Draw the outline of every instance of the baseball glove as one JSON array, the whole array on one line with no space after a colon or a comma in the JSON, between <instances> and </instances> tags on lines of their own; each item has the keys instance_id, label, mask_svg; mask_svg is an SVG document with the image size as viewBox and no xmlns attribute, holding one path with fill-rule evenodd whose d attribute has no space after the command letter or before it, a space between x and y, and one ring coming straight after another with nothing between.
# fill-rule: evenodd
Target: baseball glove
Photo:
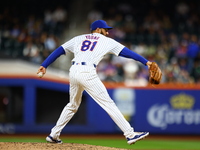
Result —
<instances>
[{"instance_id":1,"label":"baseball glove","mask_svg":"<svg viewBox=\"0 0 200 150\"><path fill-rule=\"evenodd\" d=\"M159 84L161 80L162 76L162 74L161 70L156 62L152 62L152 63L149 68L149 83L152 84Z\"/></svg>"}]
</instances>

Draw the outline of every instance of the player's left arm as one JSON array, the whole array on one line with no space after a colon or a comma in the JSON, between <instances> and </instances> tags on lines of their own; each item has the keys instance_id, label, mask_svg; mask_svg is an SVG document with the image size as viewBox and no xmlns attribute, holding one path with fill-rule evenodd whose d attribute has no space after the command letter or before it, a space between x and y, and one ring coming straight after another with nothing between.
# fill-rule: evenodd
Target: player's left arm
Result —
<instances>
[{"instance_id":1,"label":"player's left arm","mask_svg":"<svg viewBox=\"0 0 200 150\"><path fill-rule=\"evenodd\" d=\"M120 53L119 52L119 56L122 56L127 58L131 58L135 60L139 61L145 65L148 66L149 72L149 83L154 84L159 84L162 78L162 72L157 63L155 62L151 62L146 59L142 56L136 53L125 47L124 47Z\"/></svg>"},{"instance_id":2,"label":"player's left arm","mask_svg":"<svg viewBox=\"0 0 200 150\"><path fill-rule=\"evenodd\" d=\"M131 58L142 63L143 64L148 66L148 68L151 63L152 62L150 62L142 56L138 54L133 51L132 51L126 47L125 46L119 54L119 56L126 57L127 58Z\"/></svg>"},{"instance_id":3,"label":"player's left arm","mask_svg":"<svg viewBox=\"0 0 200 150\"><path fill-rule=\"evenodd\" d=\"M61 46L59 47L50 54L43 62L39 68L37 73L38 75L41 71L43 75L46 73L46 68L52 63L59 57L64 54L65 54L65 51L63 47Z\"/></svg>"}]
</instances>

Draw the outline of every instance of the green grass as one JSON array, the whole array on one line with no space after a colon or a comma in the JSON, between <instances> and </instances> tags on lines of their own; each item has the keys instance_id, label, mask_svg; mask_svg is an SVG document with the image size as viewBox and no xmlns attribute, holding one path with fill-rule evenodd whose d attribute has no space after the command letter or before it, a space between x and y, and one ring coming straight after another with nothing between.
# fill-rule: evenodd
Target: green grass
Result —
<instances>
[{"instance_id":1,"label":"green grass","mask_svg":"<svg viewBox=\"0 0 200 150\"><path fill-rule=\"evenodd\" d=\"M109 147L113 147L129 149L136 149L149 150L147 149L160 150L164 149L167 150L200 150L200 141L196 141L170 140L158 140L146 139L138 142L132 145L128 145L124 139L101 139L93 138L95 139L87 138L76 138L72 139L66 138L62 138L63 142L66 143L76 143L94 145L105 146ZM46 142L44 138L6 138L0 137L0 142Z\"/></svg>"}]
</instances>

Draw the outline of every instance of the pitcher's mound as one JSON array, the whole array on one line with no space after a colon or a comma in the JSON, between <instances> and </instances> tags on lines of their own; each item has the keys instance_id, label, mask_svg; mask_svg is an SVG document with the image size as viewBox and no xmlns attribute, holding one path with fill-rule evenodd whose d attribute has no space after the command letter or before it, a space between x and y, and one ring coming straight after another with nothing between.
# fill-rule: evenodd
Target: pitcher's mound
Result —
<instances>
[{"instance_id":1,"label":"pitcher's mound","mask_svg":"<svg viewBox=\"0 0 200 150\"><path fill-rule=\"evenodd\" d=\"M14 142L0 142L0 149L3 150L125 150L127 149L115 148L107 147L91 145L84 144L70 143L57 144L45 143L32 143Z\"/></svg>"}]
</instances>

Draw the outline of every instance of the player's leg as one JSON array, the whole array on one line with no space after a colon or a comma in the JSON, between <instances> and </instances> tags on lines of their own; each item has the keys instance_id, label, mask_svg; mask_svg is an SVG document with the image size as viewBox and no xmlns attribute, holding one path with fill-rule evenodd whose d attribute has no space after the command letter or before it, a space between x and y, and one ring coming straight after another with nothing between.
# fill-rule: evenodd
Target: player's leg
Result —
<instances>
[{"instance_id":1,"label":"player's leg","mask_svg":"<svg viewBox=\"0 0 200 150\"><path fill-rule=\"evenodd\" d=\"M129 123L124 117L117 107L114 102L110 97L107 91L107 90L103 84L100 80L97 75L93 74L92 75L88 77L87 81L89 81L84 84L84 88L91 97L108 113L113 120L123 132L125 137L126 137L128 145L129 144L133 144L137 141L142 139L149 135L149 133L147 132L135 132ZM86 75L85 78L87 77Z\"/></svg>"},{"instance_id":2,"label":"player's leg","mask_svg":"<svg viewBox=\"0 0 200 150\"><path fill-rule=\"evenodd\" d=\"M60 134L62 130L65 126L71 119L77 111L80 105L82 97L83 89L81 85L77 82L76 78L72 77L70 79L70 102L66 105L62 111L62 112L55 126L52 128L50 136L54 138L52 139L59 139Z\"/></svg>"},{"instance_id":3,"label":"player's leg","mask_svg":"<svg viewBox=\"0 0 200 150\"><path fill-rule=\"evenodd\" d=\"M125 137L130 137L132 136L134 132L132 127L131 127L129 123L124 117L114 102L110 97L107 91L107 90L101 81L95 71L91 74L85 74L84 77L85 79L83 80L88 82L82 82L84 88L89 95L105 110L110 116L113 120L124 133Z\"/></svg>"}]
</instances>

